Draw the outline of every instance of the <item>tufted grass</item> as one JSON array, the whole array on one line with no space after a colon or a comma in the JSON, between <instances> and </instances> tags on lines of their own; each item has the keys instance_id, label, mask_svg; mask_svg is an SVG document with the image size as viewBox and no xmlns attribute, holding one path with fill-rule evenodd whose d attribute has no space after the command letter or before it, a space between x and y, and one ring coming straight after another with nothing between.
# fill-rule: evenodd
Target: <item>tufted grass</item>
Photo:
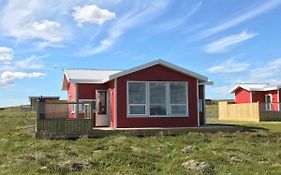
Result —
<instances>
[{"instance_id":1,"label":"tufted grass","mask_svg":"<svg viewBox=\"0 0 281 175\"><path fill-rule=\"evenodd\" d=\"M95 139L81 138L77 140L55 140L35 139L32 130L28 127L34 125L35 113L22 111L18 108L10 108L0 112L0 174L171 174L175 175L180 174L199 174L201 172L185 169L181 164L190 160L203 161L210 165L210 170L203 174L277 174L281 172L281 123L231 123L241 125L247 127L251 127L255 128L254 132L223 133L219 132L214 134L208 133L190 133L185 135L173 136L165 136L160 134L156 136L148 137L132 137L119 135ZM217 121L215 112L207 113L212 115L211 119L212 123L222 123ZM181 150L187 146L191 146L197 148L187 153ZM211 107L215 110L215 106Z\"/></svg>"}]
</instances>

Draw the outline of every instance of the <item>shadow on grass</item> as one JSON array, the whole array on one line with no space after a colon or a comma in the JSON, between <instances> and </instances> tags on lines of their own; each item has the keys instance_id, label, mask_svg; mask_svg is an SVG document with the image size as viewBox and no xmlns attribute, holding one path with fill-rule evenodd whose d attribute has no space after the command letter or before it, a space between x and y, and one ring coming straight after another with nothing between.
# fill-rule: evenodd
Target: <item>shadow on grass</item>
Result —
<instances>
[{"instance_id":1,"label":"shadow on grass","mask_svg":"<svg viewBox=\"0 0 281 175\"><path fill-rule=\"evenodd\" d=\"M217 123L213 123L211 124L207 124L207 126L216 126L229 127L233 127L238 128L236 129L242 132L250 132L265 131L269 131L269 129L267 128L255 126L244 125L234 124L227 124Z\"/></svg>"}]
</instances>

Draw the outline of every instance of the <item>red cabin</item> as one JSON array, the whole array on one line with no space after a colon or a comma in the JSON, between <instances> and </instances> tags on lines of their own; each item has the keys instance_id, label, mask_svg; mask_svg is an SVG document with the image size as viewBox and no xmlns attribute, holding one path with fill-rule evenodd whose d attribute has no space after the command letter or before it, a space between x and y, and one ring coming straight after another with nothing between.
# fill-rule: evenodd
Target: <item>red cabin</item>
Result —
<instances>
[{"instance_id":1,"label":"red cabin","mask_svg":"<svg viewBox=\"0 0 281 175\"><path fill-rule=\"evenodd\" d=\"M268 111L280 111L280 102L281 96L280 92L281 84L260 83L240 83L231 90L230 91L230 92L235 94L235 101L237 104L246 103L251 103L260 102L265 110Z\"/></svg>"},{"instance_id":2,"label":"red cabin","mask_svg":"<svg viewBox=\"0 0 281 175\"><path fill-rule=\"evenodd\" d=\"M124 71L116 70L77 69L65 69L64 73L63 90L67 90L68 101L78 102L85 101L95 101L94 121L95 126L106 126L114 128L152 127L192 127L205 125L205 85L212 84L206 77L162 60L157 60ZM79 118L87 106L75 107L75 105L70 105L70 118Z\"/></svg>"}]
</instances>

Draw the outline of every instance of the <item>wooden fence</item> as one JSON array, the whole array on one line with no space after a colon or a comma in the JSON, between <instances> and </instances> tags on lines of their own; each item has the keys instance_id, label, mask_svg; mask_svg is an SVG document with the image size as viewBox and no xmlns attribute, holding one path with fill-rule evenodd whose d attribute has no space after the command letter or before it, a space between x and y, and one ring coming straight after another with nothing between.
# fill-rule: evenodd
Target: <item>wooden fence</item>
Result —
<instances>
[{"instance_id":1,"label":"wooden fence","mask_svg":"<svg viewBox=\"0 0 281 175\"><path fill-rule=\"evenodd\" d=\"M81 103L75 102L67 102L61 101L63 102L39 102L37 113L36 128L36 137L39 138L75 138L89 134L93 127L93 102L85 102ZM79 113L78 118L70 118L70 107L77 106L76 110L80 109ZM85 108L85 105L89 107L90 108Z\"/></svg>"},{"instance_id":2,"label":"wooden fence","mask_svg":"<svg viewBox=\"0 0 281 175\"><path fill-rule=\"evenodd\" d=\"M281 121L281 112L279 111L267 111L265 112L261 112L260 115L260 121Z\"/></svg>"},{"instance_id":3,"label":"wooden fence","mask_svg":"<svg viewBox=\"0 0 281 175\"><path fill-rule=\"evenodd\" d=\"M279 109L278 111L266 110L264 108L265 104L263 103L255 102L257 103L234 104L228 104L228 102L219 102L219 120L240 121L252 121L256 122L265 121L281 121L281 112Z\"/></svg>"},{"instance_id":4,"label":"wooden fence","mask_svg":"<svg viewBox=\"0 0 281 175\"><path fill-rule=\"evenodd\" d=\"M56 118L52 119L37 119L36 126L36 137L39 138L45 137L48 138L72 138L70 137L76 138L80 136L87 135L89 134L93 127L93 120L91 119L78 119L80 118L75 119L59 118Z\"/></svg>"},{"instance_id":5,"label":"wooden fence","mask_svg":"<svg viewBox=\"0 0 281 175\"><path fill-rule=\"evenodd\" d=\"M260 120L260 114L259 107L259 103L254 103L236 104L228 104L228 102L219 102L219 120L223 120L240 121L252 121L259 122Z\"/></svg>"}]
</instances>

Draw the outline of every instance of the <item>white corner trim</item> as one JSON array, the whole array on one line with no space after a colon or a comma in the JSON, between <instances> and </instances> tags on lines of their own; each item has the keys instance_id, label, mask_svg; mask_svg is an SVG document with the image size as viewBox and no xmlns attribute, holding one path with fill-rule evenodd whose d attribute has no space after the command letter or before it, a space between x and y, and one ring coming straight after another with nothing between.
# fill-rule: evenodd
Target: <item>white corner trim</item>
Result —
<instances>
[{"instance_id":1,"label":"white corner trim","mask_svg":"<svg viewBox=\"0 0 281 175\"><path fill-rule=\"evenodd\" d=\"M198 80L196 80L196 84L197 94L197 102L196 100L197 106L197 125L199 128L200 124L200 119L199 104L199 87Z\"/></svg>"},{"instance_id":2,"label":"white corner trim","mask_svg":"<svg viewBox=\"0 0 281 175\"><path fill-rule=\"evenodd\" d=\"M203 85L203 109L204 109L203 113L204 117L203 116L204 120L204 126L206 126L206 111L205 98L205 85Z\"/></svg>"},{"instance_id":3,"label":"white corner trim","mask_svg":"<svg viewBox=\"0 0 281 175\"><path fill-rule=\"evenodd\" d=\"M74 85L74 98L75 98L74 100L77 104L78 102L78 97L79 99L78 94L79 91L78 90L79 86L76 82ZM78 114L79 106L77 105L75 105L75 116L74 114L75 118L78 118Z\"/></svg>"},{"instance_id":4,"label":"white corner trim","mask_svg":"<svg viewBox=\"0 0 281 175\"><path fill-rule=\"evenodd\" d=\"M117 79L114 79L114 128L117 128L117 97L118 99L117 94Z\"/></svg>"},{"instance_id":5,"label":"white corner trim","mask_svg":"<svg viewBox=\"0 0 281 175\"><path fill-rule=\"evenodd\" d=\"M280 89L277 89L277 97L278 107L278 111L280 111L280 103L279 105L280 101Z\"/></svg>"},{"instance_id":6,"label":"white corner trim","mask_svg":"<svg viewBox=\"0 0 281 175\"><path fill-rule=\"evenodd\" d=\"M253 93L252 95L253 91L250 91L250 103L253 103Z\"/></svg>"}]
</instances>

